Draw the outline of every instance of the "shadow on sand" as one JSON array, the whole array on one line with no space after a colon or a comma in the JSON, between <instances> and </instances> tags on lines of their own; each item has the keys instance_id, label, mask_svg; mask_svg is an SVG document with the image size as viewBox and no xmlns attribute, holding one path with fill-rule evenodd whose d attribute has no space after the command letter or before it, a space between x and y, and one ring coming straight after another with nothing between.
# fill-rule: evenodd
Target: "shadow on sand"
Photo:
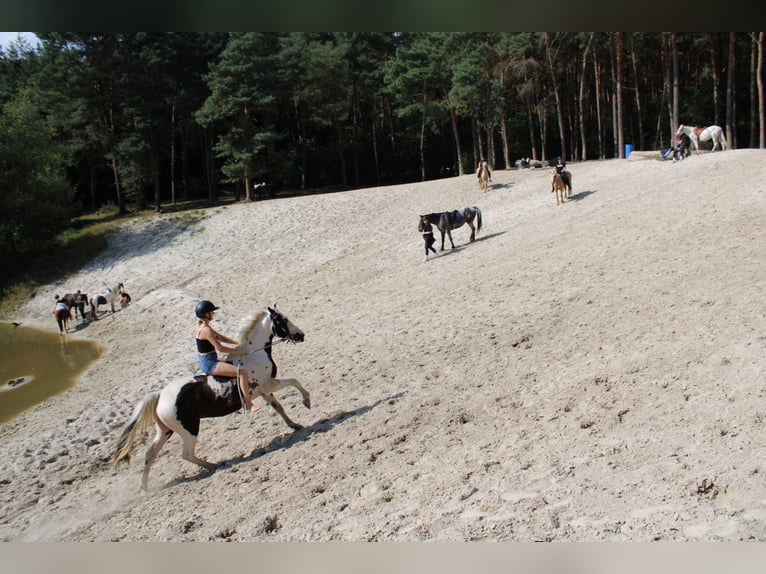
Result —
<instances>
[{"instance_id":1,"label":"shadow on sand","mask_svg":"<svg viewBox=\"0 0 766 574\"><path fill-rule=\"evenodd\" d=\"M237 457L221 462L216 469L203 469L191 476L177 478L163 485L160 490L186 483L194 482L209 477L219 469L232 467L253 461L269 453L289 448L306 440L313 435L330 431L336 426L351 418L364 415L383 404L402 398L406 393L402 392L379 400L371 405L365 406L351 411L339 412L330 417L319 420L311 425L295 431L291 433L273 438L269 444L263 447L253 450L249 455Z\"/></svg>"}]
</instances>

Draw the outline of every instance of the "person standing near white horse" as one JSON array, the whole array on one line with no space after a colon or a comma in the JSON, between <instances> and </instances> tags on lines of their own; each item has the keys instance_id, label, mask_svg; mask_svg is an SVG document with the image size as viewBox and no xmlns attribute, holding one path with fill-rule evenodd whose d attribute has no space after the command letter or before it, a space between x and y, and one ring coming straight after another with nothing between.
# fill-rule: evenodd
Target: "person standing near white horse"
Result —
<instances>
[{"instance_id":1,"label":"person standing near white horse","mask_svg":"<svg viewBox=\"0 0 766 574\"><path fill-rule=\"evenodd\" d=\"M692 126L686 126L681 124L676 133L677 136L684 134L688 136L694 145L697 152L699 152L699 142L712 140L713 144L712 151L715 151L719 146L722 151L727 149L727 143L721 127L716 125L712 125L704 128Z\"/></svg>"}]
</instances>

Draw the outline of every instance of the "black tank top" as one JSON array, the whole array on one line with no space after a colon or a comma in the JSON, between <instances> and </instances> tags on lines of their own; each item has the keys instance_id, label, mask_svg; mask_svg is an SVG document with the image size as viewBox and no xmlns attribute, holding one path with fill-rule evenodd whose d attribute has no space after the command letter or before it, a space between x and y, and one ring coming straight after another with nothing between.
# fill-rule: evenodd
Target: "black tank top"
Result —
<instances>
[{"instance_id":1,"label":"black tank top","mask_svg":"<svg viewBox=\"0 0 766 574\"><path fill-rule=\"evenodd\" d=\"M198 352L202 354L206 354L215 351L215 348L208 340L204 339L195 338L196 343Z\"/></svg>"}]
</instances>

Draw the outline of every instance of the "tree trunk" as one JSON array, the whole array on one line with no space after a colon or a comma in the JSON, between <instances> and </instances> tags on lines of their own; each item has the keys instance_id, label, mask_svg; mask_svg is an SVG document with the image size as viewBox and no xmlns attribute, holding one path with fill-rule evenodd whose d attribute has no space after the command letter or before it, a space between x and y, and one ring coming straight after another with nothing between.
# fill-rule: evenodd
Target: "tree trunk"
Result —
<instances>
[{"instance_id":1,"label":"tree trunk","mask_svg":"<svg viewBox=\"0 0 766 574\"><path fill-rule=\"evenodd\" d=\"M672 101L672 112L670 125L671 135L671 145L674 145L675 139L675 133L680 125L679 112L680 95L679 78L679 63L677 45L677 38L675 33L672 33L670 37L672 60L672 80L673 84Z\"/></svg>"},{"instance_id":2,"label":"tree trunk","mask_svg":"<svg viewBox=\"0 0 766 574\"><path fill-rule=\"evenodd\" d=\"M763 80L762 76L763 72L763 50L764 32L758 32L757 51L757 74L756 78L757 84L759 116L759 148L764 150L766 133L764 129L765 118L764 117L764 101Z\"/></svg>"},{"instance_id":3,"label":"tree trunk","mask_svg":"<svg viewBox=\"0 0 766 574\"><path fill-rule=\"evenodd\" d=\"M750 134L749 147L753 148L757 147L757 140L758 136L757 131L758 127L757 120L757 100L756 85L757 81L756 77L757 63L757 38L755 33L751 31L750 36L751 43L750 72Z\"/></svg>"},{"instance_id":4,"label":"tree trunk","mask_svg":"<svg viewBox=\"0 0 766 574\"><path fill-rule=\"evenodd\" d=\"M421 181L426 181L425 155L424 153L425 141L426 113L427 106L426 88L424 84L423 91L422 114L419 147L420 161Z\"/></svg>"},{"instance_id":5,"label":"tree trunk","mask_svg":"<svg viewBox=\"0 0 766 574\"><path fill-rule=\"evenodd\" d=\"M578 100L578 108L581 144L581 160L584 161L587 159L587 139L585 133L584 106L584 90L586 75L587 61L587 57L594 34L595 33L591 32L586 46L583 53Z\"/></svg>"},{"instance_id":6,"label":"tree trunk","mask_svg":"<svg viewBox=\"0 0 766 574\"><path fill-rule=\"evenodd\" d=\"M170 177L171 199L171 204L175 206L176 200L176 191L175 168L176 161L175 142L175 133L176 129L175 127L176 119L175 121L176 110L175 105L172 105L171 110L171 120L170 143Z\"/></svg>"},{"instance_id":7,"label":"tree trunk","mask_svg":"<svg viewBox=\"0 0 766 574\"><path fill-rule=\"evenodd\" d=\"M616 99L617 113L618 157L624 159L624 137L623 116L622 93L623 85L622 70L623 66L622 59L622 32L615 32L616 61Z\"/></svg>"},{"instance_id":8,"label":"tree trunk","mask_svg":"<svg viewBox=\"0 0 766 574\"><path fill-rule=\"evenodd\" d=\"M599 159L604 159L605 155L603 137L603 131L601 107L600 103L601 99L600 74L601 74L598 58L594 57L595 96L597 113L596 114L597 118Z\"/></svg>"},{"instance_id":9,"label":"tree trunk","mask_svg":"<svg viewBox=\"0 0 766 574\"><path fill-rule=\"evenodd\" d=\"M504 114L500 120L501 135L503 150L503 156L506 169L511 169L510 154L508 142L507 128L505 119Z\"/></svg>"},{"instance_id":10,"label":"tree trunk","mask_svg":"<svg viewBox=\"0 0 766 574\"><path fill-rule=\"evenodd\" d=\"M214 167L214 160L209 137L209 128L203 128L202 134L205 158L205 168L208 190L208 202L209 206L213 206L215 203L217 194L216 191L216 177Z\"/></svg>"},{"instance_id":11,"label":"tree trunk","mask_svg":"<svg viewBox=\"0 0 766 574\"><path fill-rule=\"evenodd\" d=\"M736 148L736 135L734 130L735 120L735 105L734 101L735 93L734 81L735 63L735 44L736 32L730 32L729 37L729 48L727 78L726 107L726 135L728 143L731 149Z\"/></svg>"},{"instance_id":12,"label":"tree trunk","mask_svg":"<svg viewBox=\"0 0 766 574\"><path fill-rule=\"evenodd\" d=\"M460 142L457 118L456 110L454 108L451 104L449 99L449 95L446 91L444 95L450 115L452 129L454 142L457 156L458 170L458 175L461 176L465 173L463 165L462 151Z\"/></svg>"},{"instance_id":13,"label":"tree trunk","mask_svg":"<svg viewBox=\"0 0 766 574\"><path fill-rule=\"evenodd\" d=\"M631 38L631 47L632 65L635 84L635 91L637 115L638 119L639 147L638 149L645 149L644 135L641 104L639 75L638 70L635 46L635 33Z\"/></svg>"},{"instance_id":14,"label":"tree trunk","mask_svg":"<svg viewBox=\"0 0 766 574\"><path fill-rule=\"evenodd\" d=\"M713 96L714 112L713 125L720 125L720 110L719 91L720 82L718 62L716 54L717 54L717 39L715 33L710 33L710 47L711 69L713 84Z\"/></svg>"},{"instance_id":15,"label":"tree trunk","mask_svg":"<svg viewBox=\"0 0 766 574\"><path fill-rule=\"evenodd\" d=\"M532 160L537 161L538 158L537 153L537 142L536 133L534 127L534 108L528 103L528 124L530 136L530 143L532 156Z\"/></svg>"},{"instance_id":16,"label":"tree trunk","mask_svg":"<svg viewBox=\"0 0 766 574\"><path fill-rule=\"evenodd\" d=\"M567 147L566 142L562 107L561 105L559 88L556 76L553 51L551 47L551 43L547 33L545 33L545 40L546 54L553 87L558 122L561 151L560 155L565 161L567 158Z\"/></svg>"},{"instance_id":17,"label":"tree trunk","mask_svg":"<svg viewBox=\"0 0 766 574\"><path fill-rule=\"evenodd\" d=\"M155 212L159 213L162 211L161 206L161 180L159 171L159 167L157 159L157 155L153 145L150 148L150 168L152 173L152 177L154 190L154 208Z\"/></svg>"},{"instance_id":18,"label":"tree trunk","mask_svg":"<svg viewBox=\"0 0 766 574\"><path fill-rule=\"evenodd\" d=\"M371 131L373 155L375 168L376 185L380 187L380 162L377 141L377 124L376 101L374 98L372 104L373 108L372 112Z\"/></svg>"}]
</instances>

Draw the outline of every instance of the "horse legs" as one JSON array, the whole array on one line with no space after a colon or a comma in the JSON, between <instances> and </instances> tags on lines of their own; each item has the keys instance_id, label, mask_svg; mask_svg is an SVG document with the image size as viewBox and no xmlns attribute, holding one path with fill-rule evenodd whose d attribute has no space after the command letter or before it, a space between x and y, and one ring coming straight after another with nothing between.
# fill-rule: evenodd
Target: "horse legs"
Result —
<instances>
[{"instance_id":1,"label":"horse legs","mask_svg":"<svg viewBox=\"0 0 766 574\"><path fill-rule=\"evenodd\" d=\"M154 440L145 455L144 467L142 476L141 487L142 490L148 490L148 479L151 466L156 459L160 451L169 438L174 432L158 420L155 420L155 426L156 432Z\"/></svg>"},{"instance_id":2,"label":"horse legs","mask_svg":"<svg viewBox=\"0 0 766 574\"><path fill-rule=\"evenodd\" d=\"M448 230L446 231L451 244L451 248L454 249L455 247L451 233L451 231L450 229L446 229ZM444 246L442 246L442 250L444 250Z\"/></svg>"},{"instance_id":3,"label":"horse legs","mask_svg":"<svg viewBox=\"0 0 766 574\"><path fill-rule=\"evenodd\" d=\"M289 386L293 387L300 392L303 398L303 403L306 408L311 408L311 401L309 392L301 385L298 379L291 378L285 379L272 379L263 384L259 384L254 393L253 398L261 397L275 409L289 426L294 429L304 428L290 419L282 406L272 394Z\"/></svg>"},{"instance_id":4,"label":"horse legs","mask_svg":"<svg viewBox=\"0 0 766 574\"><path fill-rule=\"evenodd\" d=\"M291 420L282 406L276 398L272 395L264 395L263 397L272 407L276 411L280 414L287 425L291 428L295 430L299 430L305 427Z\"/></svg>"},{"instance_id":5,"label":"horse legs","mask_svg":"<svg viewBox=\"0 0 766 574\"><path fill-rule=\"evenodd\" d=\"M472 222L468 222L468 226L469 225L471 230L470 241L471 242L475 241L475 228Z\"/></svg>"}]
</instances>

